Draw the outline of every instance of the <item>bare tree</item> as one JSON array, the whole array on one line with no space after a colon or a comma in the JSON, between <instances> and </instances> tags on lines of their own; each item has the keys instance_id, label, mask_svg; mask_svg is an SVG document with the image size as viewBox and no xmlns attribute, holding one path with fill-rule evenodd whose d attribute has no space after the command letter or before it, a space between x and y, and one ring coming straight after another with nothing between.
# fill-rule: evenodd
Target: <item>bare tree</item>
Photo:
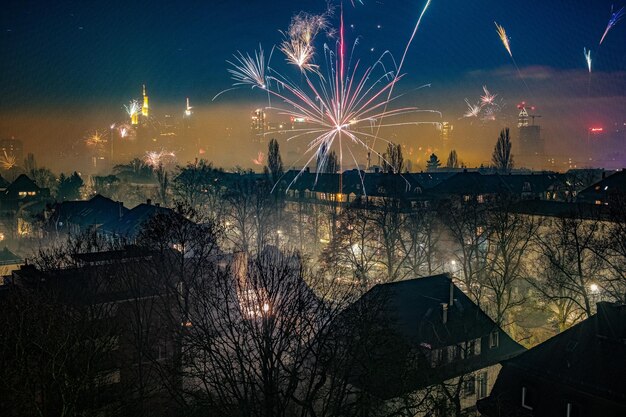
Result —
<instances>
[{"instance_id":1,"label":"bare tree","mask_svg":"<svg viewBox=\"0 0 626 417\"><path fill-rule=\"evenodd\" d=\"M370 274L377 264L379 246L377 242L377 233L371 220L360 208L346 208L339 217L339 221L343 226L323 250L320 259L324 269L331 276L341 279L347 274L351 275L364 291L368 290L374 282L370 276Z\"/></svg>"},{"instance_id":2,"label":"bare tree","mask_svg":"<svg viewBox=\"0 0 626 417\"><path fill-rule=\"evenodd\" d=\"M190 325L183 335L187 353L185 365L185 392L195 403L225 416L324 416L339 415L345 401L347 385L336 367L338 358L335 354L338 350L331 335L332 323L339 313L344 297L334 286L320 281L306 270L296 254L282 254L270 250L249 259L243 256L225 269L217 269L211 274L193 282L190 301Z\"/></svg>"},{"instance_id":3,"label":"bare tree","mask_svg":"<svg viewBox=\"0 0 626 417\"><path fill-rule=\"evenodd\" d=\"M570 302L580 314L572 313L568 317L560 314L561 318L560 327L572 324L582 317L590 317L594 311L593 299L596 286L601 286L603 265L601 258L597 256L594 246L601 231L601 223L592 212L578 210L559 217L551 218L551 227L538 233L535 242L539 255L539 269L535 273L536 278L531 281L537 291L550 301L569 301L564 307L571 311Z\"/></svg>"},{"instance_id":4,"label":"bare tree","mask_svg":"<svg viewBox=\"0 0 626 417\"><path fill-rule=\"evenodd\" d=\"M441 227L438 222L435 211L425 208L421 208L413 210L406 214L405 228L400 244L405 257L404 267L406 271L405 273L413 277L428 276L443 271L443 260L441 259L440 252Z\"/></svg>"},{"instance_id":5,"label":"bare tree","mask_svg":"<svg viewBox=\"0 0 626 417\"><path fill-rule=\"evenodd\" d=\"M534 238L540 225L539 221L529 216L516 213L511 210L511 201L503 196L489 211L486 218L487 238L486 244L487 268L482 283L487 301L486 308L495 322L502 328L511 325L510 311L524 303L524 296L522 288L528 275L527 266L527 256Z\"/></svg>"},{"instance_id":6,"label":"bare tree","mask_svg":"<svg viewBox=\"0 0 626 417\"><path fill-rule=\"evenodd\" d=\"M384 156L383 166L383 170L388 173L402 173L404 168L404 161L402 153L402 148L400 144L389 143L386 152Z\"/></svg>"}]
</instances>

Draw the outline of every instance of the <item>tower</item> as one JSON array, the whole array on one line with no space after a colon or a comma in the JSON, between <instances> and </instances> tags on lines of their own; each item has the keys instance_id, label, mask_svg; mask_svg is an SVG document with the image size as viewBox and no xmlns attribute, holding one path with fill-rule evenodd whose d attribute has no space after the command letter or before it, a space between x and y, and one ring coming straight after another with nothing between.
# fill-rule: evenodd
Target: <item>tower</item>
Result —
<instances>
[{"instance_id":1,"label":"tower","mask_svg":"<svg viewBox=\"0 0 626 417\"><path fill-rule=\"evenodd\" d=\"M192 107L190 106L190 102L188 96L186 99L186 103L185 116L190 117L192 113Z\"/></svg>"},{"instance_id":2,"label":"tower","mask_svg":"<svg viewBox=\"0 0 626 417\"><path fill-rule=\"evenodd\" d=\"M544 143L541 136L541 127L535 124L535 118L540 118L541 116L527 113L529 108L533 112L536 107L527 107L527 103L523 102L518 105L520 112L518 116L518 126L519 152L522 162L528 166L534 168L541 168L544 155Z\"/></svg>"},{"instance_id":3,"label":"tower","mask_svg":"<svg viewBox=\"0 0 626 417\"><path fill-rule=\"evenodd\" d=\"M149 101L148 96L146 92L146 87L144 83L143 88L143 105L141 110L142 114L144 117L148 117L149 115Z\"/></svg>"}]
</instances>

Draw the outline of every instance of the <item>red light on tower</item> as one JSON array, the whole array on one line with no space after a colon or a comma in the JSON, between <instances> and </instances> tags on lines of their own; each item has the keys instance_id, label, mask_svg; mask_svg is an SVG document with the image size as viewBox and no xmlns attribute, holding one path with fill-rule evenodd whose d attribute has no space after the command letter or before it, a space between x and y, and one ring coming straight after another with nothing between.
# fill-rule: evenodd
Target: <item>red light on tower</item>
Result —
<instances>
[{"instance_id":1,"label":"red light on tower","mask_svg":"<svg viewBox=\"0 0 626 417\"><path fill-rule=\"evenodd\" d=\"M592 127L591 129L590 127L590 132L593 133L602 133L604 129L601 127Z\"/></svg>"}]
</instances>

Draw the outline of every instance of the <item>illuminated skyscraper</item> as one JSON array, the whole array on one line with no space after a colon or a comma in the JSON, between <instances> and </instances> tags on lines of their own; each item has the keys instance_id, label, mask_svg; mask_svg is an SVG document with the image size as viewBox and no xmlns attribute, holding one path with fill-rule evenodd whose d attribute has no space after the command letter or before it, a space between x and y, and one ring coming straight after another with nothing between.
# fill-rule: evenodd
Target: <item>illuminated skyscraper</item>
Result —
<instances>
[{"instance_id":1,"label":"illuminated skyscraper","mask_svg":"<svg viewBox=\"0 0 626 417\"><path fill-rule=\"evenodd\" d=\"M266 128L266 116L264 111L261 107L252 112L251 119L251 134L253 139L260 140L265 132Z\"/></svg>"},{"instance_id":2,"label":"illuminated skyscraper","mask_svg":"<svg viewBox=\"0 0 626 417\"><path fill-rule=\"evenodd\" d=\"M454 128L454 126L448 122L443 122L439 125L440 131L440 136L442 144L442 149L448 149L449 147L450 141L452 137L452 132Z\"/></svg>"},{"instance_id":3,"label":"illuminated skyscraper","mask_svg":"<svg viewBox=\"0 0 626 417\"><path fill-rule=\"evenodd\" d=\"M146 87L144 83L143 88L143 99L142 114L144 117L148 117L149 115L149 101L148 96L146 92Z\"/></svg>"},{"instance_id":4,"label":"illuminated skyscraper","mask_svg":"<svg viewBox=\"0 0 626 417\"><path fill-rule=\"evenodd\" d=\"M528 109L535 110L535 107L527 107L526 103L523 102L517 106L520 111L518 118L518 129L520 162L528 167L538 169L543 167L544 145L541 135L541 127L535 124L535 119L542 116L528 113Z\"/></svg>"}]
</instances>

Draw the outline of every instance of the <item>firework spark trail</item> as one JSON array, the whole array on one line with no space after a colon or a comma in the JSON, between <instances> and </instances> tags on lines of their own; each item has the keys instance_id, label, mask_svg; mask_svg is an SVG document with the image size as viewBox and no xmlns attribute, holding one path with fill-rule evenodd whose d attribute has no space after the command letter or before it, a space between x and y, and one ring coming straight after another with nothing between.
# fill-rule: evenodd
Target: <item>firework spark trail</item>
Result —
<instances>
[{"instance_id":1,"label":"firework spark trail","mask_svg":"<svg viewBox=\"0 0 626 417\"><path fill-rule=\"evenodd\" d=\"M592 65L591 50L586 50L588 49L584 48L584 54L588 70L589 75L588 80L588 98L590 95L591 80L592 70Z\"/></svg>"},{"instance_id":2,"label":"firework spark trail","mask_svg":"<svg viewBox=\"0 0 626 417\"><path fill-rule=\"evenodd\" d=\"M510 41L509 37L508 37L505 29L496 22L494 22L496 29L501 41L511 57L513 57L513 56L510 45Z\"/></svg>"},{"instance_id":3,"label":"firework spark trail","mask_svg":"<svg viewBox=\"0 0 626 417\"><path fill-rule=\"evenodd\" d=\"M427 0L425 5L420 14L413 31L406 46L401 59L399 65L396 70L395 77L396 78L400 75L406 56L411 45L414 39L421 24L423 18L430 5L431 0ZM372 148L376 145L376 138L380 130L380 125L376 132L376 136L373 141ZM388 98L388 101L393 92L393 85L389 91ZM369 160L368 163L369 166Z\"/></svg>"},{"instance_id":4,"label":"firework spark trail","mask_svg":"<svg viewBox=\"0 0 626 417\"><path fill-rule=\"evenodd\" d=\"M478 117L482 108L480 104L473 105L475 104L470 103L468 99L465 99L466 105L467 103L468 108L466 112L463 117L463 118L467 118Z\"/></svg>"},{"instance_id":5,"label":"firework spark trail","mask_svg":"<svg viewBox=\"0 0 626 417\"><path fill-rule=\"evenodd\" d=\"M589 73L593 72L592 71L592 65L591 50L586 50L588 49L584 48L584 54L585 58Z\"/></svg>"},{"instance_id":6,"label":"firework spark trail","mask_svg":"<svg viewBox=\"0 0 626 417\"><path fill-rule=\"evenodd\" d=\"M222 91L213 97L212 101L216 100L220 95L244 86L250 86L252 89L259 88L263 90L267 90L267 85L266 72L269 60L266 62L263 48L259 44L259 50L254 52L253 56L247 53L245 55L239 51L233 55L234 60L230 61L226 61L232 68L226 69L234 82L231 88Z\"/></svg>"},{"instance_id":7,"label":"firework spark trail","mask_svg":"<svg viewBox=\"0 0 626 417\"><path fill-rule=\"evenodd\" d=\"M600 46L609 32L624 16L625 14L625 8L623 7L618 10L619 11L614 12L613 5L611 8L611 15L608 22L607 26L599 43Z\"/></svg>"},{"instance_id":8,"label":"firework spark trail","mask_svg":"<svg viewBox=\"0 0 626 417\"><path fill-rule=\"evenodd\" d=\"M503 45L507 51L517 71L519 76L526 88L529 93L532 96L530 89L525 79L522 74L520 69L512 53L512 50L510 44L510 39L507 34L505 29L500 25L496 22L494 22L499 37Z\"/></svg>"}]
</instances>

